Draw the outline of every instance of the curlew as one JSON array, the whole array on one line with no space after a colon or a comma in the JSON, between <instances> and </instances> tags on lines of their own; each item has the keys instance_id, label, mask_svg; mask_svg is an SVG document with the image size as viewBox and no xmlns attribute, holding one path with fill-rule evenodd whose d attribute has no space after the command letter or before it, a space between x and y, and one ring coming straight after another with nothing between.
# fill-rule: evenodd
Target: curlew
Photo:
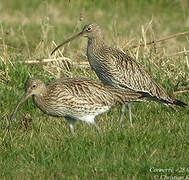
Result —
<instances>
[{"instance_id":1,"label":"curlew","mask_svg":"<svg viewBox=\"0 0 189 180\"><path fill-rule=\"evenodd\" d=\"M112 86L119 89L125 90L129 89L146 94L149 98L149 99L161 102L166 105L174 109L173 105L177 105L182 107L186 107L184 106L188 105L176 99L167 92L160 84L156 82L150 74L144 69L142 65L137 62L136 60L129 56L125 53L115 48L107 46L104 41L104 36L102 31L99 25L95 23L90 23L92 24L85 25L82 31L74 36L73 36L62 43L53 50L51 54L53 54L58 48L67 43L79 37L83 36L88 38L87 52L87 56L89 63L91 67L95 72L98 77L104 84ZM123 120L125 109L125 105L123 105L121 110L120 121L121 123ZM132 126L131 106L128 102L129 112L129 118Z\"/></svg>"},{"instance_id":2,"label":"curlew","mask_svg":"<svg viewBox=\"0 0 189 180\"><path fill-rule=\"evenodd\" d=\"M68 122L70 130L73 134L74 130L74 125L78 120L95 126L99 133L101 133L101 130L95 122L95 117L107 111L112 107L116 105L123 104L126 102L142 101L145 97L144 95L135 92L131 90L124 91L120 91L112 87L104 85L105 84L97 82L87 79L59 79L55 80L48 85L47 85L41 80L37 78L31 78L25 82L25 92L23 96L17 105L10 117L9 125L8 129L9 129L13 118L21 104L31 96L33 97L34 104L43 112L48 115L58 117L64 117Z\"/></svg>"}]
</instances>

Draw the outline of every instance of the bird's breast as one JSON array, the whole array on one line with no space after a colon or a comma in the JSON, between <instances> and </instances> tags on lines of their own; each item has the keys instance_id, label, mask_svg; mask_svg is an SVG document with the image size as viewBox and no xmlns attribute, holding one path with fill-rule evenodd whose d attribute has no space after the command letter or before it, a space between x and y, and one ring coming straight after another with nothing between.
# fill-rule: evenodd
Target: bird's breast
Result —
<instances>
[{"instance_id":1,"label":"bird's breast","mask_svg":"<svg viewBox=\"0 0 189 180\"><path fill-rule=\"evenodd\" d=\"M35 105L44 113L52 116L63 116L65 115L64 104L60 103L59 103L55 100L51 100L50 98L46 97L40 97L34 96L33 100L34 100Z\"/></svg>"}]
</instances>

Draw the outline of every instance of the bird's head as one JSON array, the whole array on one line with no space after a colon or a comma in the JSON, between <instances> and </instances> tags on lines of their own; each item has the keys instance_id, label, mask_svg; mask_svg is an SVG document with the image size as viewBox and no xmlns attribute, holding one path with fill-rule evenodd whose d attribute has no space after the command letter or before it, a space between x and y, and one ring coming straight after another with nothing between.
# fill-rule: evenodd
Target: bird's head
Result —
<instances>
[{"instance_id":1,"label":"bird's head","mask_svg":"<svg viewBox=\"0 0 189 180\"><path fill-rule=\"evenodd\" d=\"M82 37L86 37L90 39L99 38L103 41L103 33L99 25L95 23L91 23L89 24L88 24L84 26L82 31L77 34L66 40L55 48L51 53L51 55L58 49L65 44L75 39L84 36Z\"/></svg>"},{"instance_id":2,"label":"bird's head","mask_svg":"<svg viewBox=\"0 0 189 180\"><path fill-rule=\"evenodd\" d=\"M38 96L39 95L45 91L46 87L44 83L44 82L39 79L35 78L29 78L31 79L27 80L24 87L25 87L25 92L22 97L20 101L18 103L16 107L10 117L8 129L10 129L10 125L14 116L19 108L30 96L34 95Z\"/></svg>"}]
</instances>

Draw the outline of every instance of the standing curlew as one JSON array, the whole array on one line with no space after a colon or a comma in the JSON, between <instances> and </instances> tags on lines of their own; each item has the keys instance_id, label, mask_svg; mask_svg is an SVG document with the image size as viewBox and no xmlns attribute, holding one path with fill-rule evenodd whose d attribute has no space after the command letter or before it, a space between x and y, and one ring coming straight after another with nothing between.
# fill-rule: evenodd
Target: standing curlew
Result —
<instances>
[{"instance_id":1,"label":"standing curlew","mask_svg":"<svg viewBox=\"0 0 189 180\"><path fill-rule=\"evenodd\" d=\"M79 120L95 126L99 133L101 133L101 129L97 125L95 122L95 117L109 110L113 106L126 103L124 102L142 101L145 97L143 94L134 92L133 90L121 91L109 86L107 86L102 83L98 83L94 81L85 79L58 79L52 82L46 86L42 80L35 78L30 78L25 84L25 92L23 96L17 105L10 117L9 125L8 129L10 129L10 125L15 114L22 103L32 95L35 105L46 114L53 116L60 117L65 117L68 121L71 132L73 133L74 129L74 125L77 120Z\"/></svg>"},{"instance_id":2,"label":"standing curlew","mask_svg":"<svg viewBox=\"0 0 189 180\"><path fill-rule=\"evenodd\" d=\"M137 92L145 93L151 99L162 103L174 109L173 105L177 105L182 107L186 107L184 106L188 105L172 97L161 85L156 82L148 72L144 69L142 65L126 54L118 49L107 46L104 42L104 36L102 31L99 25L95 23L90 23L92 24L85 25L82 31L74 36L68 39L62 43L53 50L51 54L53 54L58 48L67 43L73 40L78 37L83 36L88 38L87 55L89 63L91 67L95 72L98 77L104 84L112 86L119 89L131 89ZM124 115L125 109L125 105L123 105L121 111L120 122L122 122ZM129 117L132 125L131 109L131 105L129 102Z\"/></svg>"}]
</instances>

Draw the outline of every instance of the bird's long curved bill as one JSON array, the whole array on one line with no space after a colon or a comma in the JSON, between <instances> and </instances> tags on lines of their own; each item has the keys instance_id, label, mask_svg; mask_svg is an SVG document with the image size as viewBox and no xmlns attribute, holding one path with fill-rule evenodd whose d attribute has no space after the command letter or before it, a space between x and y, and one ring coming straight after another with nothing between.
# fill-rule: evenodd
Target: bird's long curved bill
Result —
<instances>
[{"instance_id":1,"label":"bird's long curved bill","mask_svg":"<svg viewBox=\"0 0 189 180\"><path fill-rule=\"evenodd\" d=\"M10 130L10 126L12 122L12 120L20 106L24 103L24 101L28 99L31 95L32 94L25 93L24 94L21 99L18 103L16 107L12 113L10 117L8 126L8 130Z\"/></svg>"},{"instance_id":2,"label":"bird's long curved bill","mask_svg":"<svg viewBox=\"0 0 189 180\"><path fill-rule=\"evenodd\" d=\"M65 44L81 36L82 36L83 32L81 32L77 34L68 39L56 47L51 53L51 55L58 49Z\"/></svg>"}]
</instances>

